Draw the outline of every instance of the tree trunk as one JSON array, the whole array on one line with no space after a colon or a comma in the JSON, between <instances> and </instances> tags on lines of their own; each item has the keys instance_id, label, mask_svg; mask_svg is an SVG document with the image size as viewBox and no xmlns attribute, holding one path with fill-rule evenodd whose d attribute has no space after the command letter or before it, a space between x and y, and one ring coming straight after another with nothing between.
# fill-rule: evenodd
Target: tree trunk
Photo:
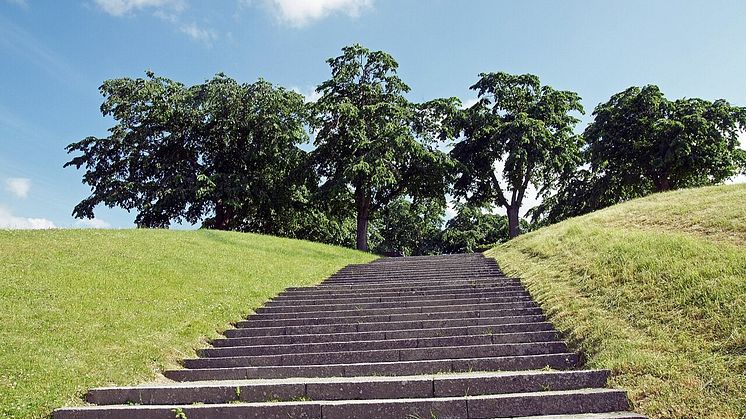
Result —
<instances>
[{"instance_id":1,"label":"tree trunk","mask_svg":"<svg viewBox=\"0 0 746 419\"><path fill-rule=\"evenodd\" d=\"M507 211L509 230L509 237L512 238L516 237L520 234L519 217L519 206L515 204L506 207Z\"/></svg>"},{"instance_id":2,"label":"tree trunk","mask_svg":"<svg viewBox=\"0 0 746 419\"><path fill-rule=\"evenodd\" d=\"M218 200L215 204L215 219L214 223L213 228L219 230L228 230L228 227L230 219L230 213L229 209L224 206L221 200Z\"/></svg>"},{"instance_id":3,"label":"tree trunk","mask_svg":"<svg viewBox=\"0 0 746 419\"><path fill-rule=\"evenodd\" d=\"M656 188L656 192L662 192L667 191L671 189L671 185L669 179L664 177L663 178L659 178L655 183L654 181Z\"/></svg>"},{"instance_id":4,"label":"tree trunk","mask_svg":"<svg viewBox=\"0 0 746 419\"><path fill-rule=\"evenodd\" d=\"M367 251L369 250L368 245L368 231L370 207L370 199L365 192L358 189L356 193L357 221L356 240L356 250Z\"/></svg>"}]
</instances>

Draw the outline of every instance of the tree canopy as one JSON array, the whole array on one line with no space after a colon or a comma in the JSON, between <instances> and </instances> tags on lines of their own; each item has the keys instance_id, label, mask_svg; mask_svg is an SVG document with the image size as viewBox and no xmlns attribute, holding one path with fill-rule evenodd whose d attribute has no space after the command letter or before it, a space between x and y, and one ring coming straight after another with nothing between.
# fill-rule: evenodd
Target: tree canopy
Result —
<instances>
[{"instance_id":1,"label":"tree canopy","mask_svg":"<svg viewBox=\"0 0 746 419\"><path fill-rule=\"evenodd\" d=\"M586 129L584 135L588 149L588 160L594 172L607 179L607 183L632 190L638 195L653 191L658 192L677 188L700 186L718 183L746 169L746 153L739 148L739 133L746 128L746 108L733 106L723 100L710 101L694 98L669 101L656 85L642 87L632 87L611 97L609 101L596 107L593 121Z\"/></svg>"},{"instance_id":2,"label":"tree canopy","mask_svg":"<svg viewBox=\"0 0 746 419\"><path fill-rule=\"evenodd\" d=\"M456 196L466 198L468 202L477 205L494 204L505 208L508 216L510 237L514 237L520 233L519 214L528 185L532 185L542 191L550 189L562 173L573 170L579 164L581 139L572 131L578 120L571 112L584 112L579 97L575 92L556 90L540 83L539 78L530 74L516 75L500 72L480 74L480 80L470 88L478 92L479 101L463 113L462 117L454 119L458 130L464 136L451 152L451 156L460 163L455 185Z\"/></svg>"},{"instance_id":3,"label":"tree canopy","mask_svg":"<svg viewBox=\"0 0 746 419\"><path fill-rule=\"evenodd\" d=\"M136 213L136 226L166 228L175 222L306 239L378 252L409 255L474 251L517 235L530 225L519 216L527 192L533 187L544 200L531 211L535 225L552 223L653 192L719 183L746 170L746 151L739 148L739 136L746 131L746 109L721 100L685 99L667 100L657 86L631 87L594 108L593 120L581 135L576 135L577 114L584 113L579 94L546 86L533 74L483 73L470 89L477 93L478 102L464 110L458 98L438 98L417 104L406 98L410 89L397 74L398 64L391 55L355 44L342 49L341 55L327 60L332 76L317 87L318 101L311 103L298 93L262 80L242 84L222 74L191 87L147 71L145 78L119 78L105 81L99 89L104 98L101 113L115 122L104 137L89 136L66 147L72 158L64 165L86 170L82 179L92 190L72 211L76 218L93 218L97 205L117 206ZM443 219L448 198L456 202L457 214L449 220ZM501 206L507 215L494 214ZM445 144L454 146L445 154Z\"/></svg>"},{"instance_id":4,"label":"tree canopy","mask_svg":"<svg viewBox=\"0 0 746 419\"><path fill-rule=\"evenodd\" d=\"M137 212L135 223L142 227L168 227L172 221L194 223L204 221L205 226L220 229L240 229L263 232L283 231L276 224L288 223L287 218L306 188L304 176L298 169L304 165L306 153L297 146L306 141L304 98L299 94L260 80L251 84L241 84L221 74L204 83L189 87L149 72L146 78L122 78L105 81L100 90L105 99L101 109L102 115L113 117L116 123L103 138L91 136L67 147L68 153L82 152L64 166L85 167L84 182L91 186L92 194L75 207L73 216L93 218L95 205L117 206Z\"/></svg>"},{"instance_id":5,"label":"tree canopy","mask_svg":"<svg viewBox=\"0 0 746 419\"><path fill-rule=\"evenodd\" d=\"M320 189L332 197L347 197L354 202L356 214L356 247L361 250L368 250L368 230L370 219L387 204L397 198L406 195L415 198L433 197L444 201L449 163L447 156L435 148L428 133L423 107L413 104L403 96L410 89L396 74L398 64L390 55L382 51L371 51L359 45L344 47L342 55L328 60L332 74L331 78L320 85L316 91L322 95L314 106L315 149L312 153L312 159L320 177L325 180Z\"/></svg>"},{"instance_id":6,"label":"tree canopy","mask_svg":"<svg viewBox=\"0 0 746 419\"><path fill-rule=\"evenodd\" d=\"M593 114L594 118L583 134L585 142L581 167L563 178L555 194L546 198L534 211L534 220L549 224L652 193L675 189L717 184L737 174L746 172L746 151L739 148L739 135L746 127L746 108L733 106L724 100L682 99L669 101L657 86L649 85L642 87L632 87L612 96L610 100L597 106Z\"/></svg>"}]
</instances>

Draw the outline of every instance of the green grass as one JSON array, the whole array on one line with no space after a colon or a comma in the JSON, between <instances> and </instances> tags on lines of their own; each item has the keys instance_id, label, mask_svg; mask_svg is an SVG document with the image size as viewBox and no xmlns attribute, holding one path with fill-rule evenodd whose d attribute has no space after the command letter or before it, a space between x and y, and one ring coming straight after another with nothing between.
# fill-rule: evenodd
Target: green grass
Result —
<instances>
[{"instance_id":1,"label":"green grass","mask_svg":"<svg viewBox=\"0 0 746 419\"><path fill-rule=\"evenodd\" d=\"M530 291L574 348L584 352L589 367L612 369L611 385L627 389L636 410L654 417L693 417L746 418L746 184L677 191L646 197L537 230L488 251L508 274L522 277Z\"/></svg>"},{"instance_id":2,"label":"green grass","mask_svg":"<svg viewBox=\"0 0 746 419\"><path fill-rule=\"evenodd\" d=\"M314 284L347 264L370 261L372 256L342 248L300 241L249 234L210 231L108 230L0 231L0 417L44 417L57 407L82 403L81 397L89 387L113 384L122 385L151 380L164 368L176 366L177 359L194 355L193 349L205 345L205 338L217 337L218 333L286 287Z\"/></svg>"}]
</instances>

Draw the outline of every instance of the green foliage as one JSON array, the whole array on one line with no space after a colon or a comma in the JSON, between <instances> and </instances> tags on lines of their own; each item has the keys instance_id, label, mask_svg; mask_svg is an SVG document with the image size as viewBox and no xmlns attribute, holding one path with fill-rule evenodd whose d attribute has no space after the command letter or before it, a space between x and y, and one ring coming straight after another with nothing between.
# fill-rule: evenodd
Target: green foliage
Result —
<instances>
[{"instance_id":1,"label":"green foliage","mask_svg":"<svg viewBox=\"0 0 746 419\"><path fill-rule=\"evenodd\" d=\"M304 125L306 114L303 96L262 80L252 84L241 84L221 74L204 83L189 87L149 72L146 79L121 78L107 81L99 88L105 99L101 109L103 115L113 117L116 122L105 138L88 137L67 147L68 153L82 152L64 166L86 167L83 181L92 187L92 194L76 206L73 214L80 218L93 218L95 205L102 204L137 211L136 224L143 227L168 227L172 221L197 223L203 220L206 227L286 234L285 228L302 202L311 181L302 170L306 155L297 145L308 140Z\"/></svg>"},{"instance_id":2,"label":"green foliage","mask_svg":"<svg viewBox=\"0 0 746 419\"><path fill-rule=\"evenodd\" d=\"M597 106L594 112L595 119L586 129L583 167L563 177L555 194L546 196L544 202L532 210L534 221L545 225L555 223L567 218L587 213L638 197L665 190L717 184L733 176L746 171L746 151L739 149L738 133L746 127L746 108L735 107L722 100L711 102L700 99L683 99L671 101L665 98L657 86L650 85L641 88L633 87L615 95L607 102Z\"/></svg>"},{"instance_id":3,"label":"green foliage","mask_svg":"<svg viewBox=\"0 0 746 419\"><path fill-rule=\"evenodd\" d=\"M365 263L373 259L371 255L333 246L253 234L204 230L184 231L139 229L135 230L58 230L40 231L0 230L0 371L0 418L45 418L58 406L83 404L81 397L88 388L109 385L134 385L154 379L158 370L178 367L177 361L190 355L195 348L207 346L205 339L221 337L217 334L287 287L313 285L350 263Z\"/></svg>"},{"instance_id":4,"label":"green foliage","mask_svg":"<svg viewBox=\"0 0 746 419\"><path fill-rule=\"evenodd\" d=\"M405 199L399 198L383 208L372 222L371 242L373 251L379 254L396 254L406 256L435 254L440 252L440 237L444 211L443 203L438 200L428 199L413 202Z\"/></svg>"},{"instance_id":5,"label":"green foliage","mask_svg":"<svg viewBox=\"0 0 746 419\"><path fill-rule=\"evenodd\" d=\"M487 254L496 258L505 272L521 277L552 322L570 341L570 345L586 354L588 367L611 369L610 385L628 390L635 410L653 417L738 418L746 416L746 298L746 184L680 190L647 196L534 231L495 248Z\"/></svg>"},{"instance_id":6,"label":"green foliage","mask_svg":"<svg viewBox=\"0 0 746 419\"><path fill-rule=\"evenodd\" d=\"M456 216L448 221L441 235L441 248L444 253L472 253L487 245L492 245L503 242L509 239L508 221L506 216L493 214L491 206L486 208L467 205L461 205Z\"/></svg>"},{"instance_id":7,"label":"green foliage","mask_svg":"<svg viewBox=\"0 0 746 419\"><path fill-rule=\"evenodd\" d=\"M669 101L656 85L641 87L632 87L611 97L609 101L596 107L594 114L595 119L585 130L584 136L588 146L588 159L594 172L607 179L606 183L629 189L638 196L657 191L715 184L746 170L746 153L739 148L738 133L746 128L746 108L733 106L723 100L709 101L694 98Z\"/></svg>"},{"instance_id":8,"label":"green foliage","mask_svg":"<svg viewBox=\"0 0 746 419\"><path fill-rule=\"evenodd\" d=\"M480 73L480 80L470 88L478 92L479 102L464 112L461 118L456 119L457 131L463 134L463 140L455 145L450 155L461 164L455 184L456 196L465 198L474 205L490 204L507 208L510 236L519 234L519 211L528 185L533 185L539 190L549 189L555 184L559 176L577 167L580 161L580 139L572 131L578 120L571 112L583 112L579 96L573 92L556 90L546 85L542 86L538 77L529 74L515 75L500 73ZM495 173L501 165L501 180Z\"/></svg>"},{"instance_id":9,"label":"green foliage","mask_svg":"<svg viewBox=\"0 0 746 419\"><path fill-rule=\"evenodd\" d=\"M312 157L320 178L325 180L321 190L333 199L353 201L357 220L357 249L367 250L368 222L376 213L396 198L407 195L416 199L433 198L444 200L449 162L447 156L434 148L432 141L428 141L428 117L433 118L423 107L412 104L403 96L410 89L396 74L398 63L388 54L381 51L371 51L359 45L344 47L342 55L328 60L333 76L316 88L321 97L314 106L315 117L312 125L317 129Z\"/></svg>"}]
</instances>

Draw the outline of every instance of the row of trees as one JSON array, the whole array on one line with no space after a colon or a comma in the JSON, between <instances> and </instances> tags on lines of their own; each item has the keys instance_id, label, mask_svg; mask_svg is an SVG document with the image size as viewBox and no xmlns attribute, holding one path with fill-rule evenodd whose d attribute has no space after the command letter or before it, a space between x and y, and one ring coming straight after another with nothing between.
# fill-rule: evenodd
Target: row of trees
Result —
<instances>
[{"instance_id":1,"label":"row of trees","mask_svg":"<svg viewBox=\"0 0 746 419\"><path fill-rule=\"evenodd\" d=\"M583 109L578 94L542 85L536 76L485 72L471 89L478 94L479 102L464 110L458 98L442 98L416 104L405 97L410 88L397 76L397 63L389 54L355 45L343 48L342 55L328 60L332 77L318 86L319 100L307 104L302 95L262 80L244 85L221 74L202 84L188 86L147 72L147 78L106 80L100 89L105 99L100 111L116 121L106 137L88 137L67 147L75 156L65 166L85 167L84 181L93 192L74 208L73 216L93 218L96 205L119 206L137 213L136 224L141 227L167 227L173 222L201 223L209 228L259 232L370 249L415 254L467 251L517 235L527 225L518 215L530 185L545 199L533 212L534 221L543 225L654 191L719 182L746 169L746 154L738 148L738 132L746 127L746 110L721 101L710 102L699 99L666 100L657 87L631 88L596 108L593 121L581 136L574 132ZM458 214L443 227L443 218L449 194L457 203ZM493 214L496 207L503 207L506 217Z\"/></svg>"}]
</instances>

